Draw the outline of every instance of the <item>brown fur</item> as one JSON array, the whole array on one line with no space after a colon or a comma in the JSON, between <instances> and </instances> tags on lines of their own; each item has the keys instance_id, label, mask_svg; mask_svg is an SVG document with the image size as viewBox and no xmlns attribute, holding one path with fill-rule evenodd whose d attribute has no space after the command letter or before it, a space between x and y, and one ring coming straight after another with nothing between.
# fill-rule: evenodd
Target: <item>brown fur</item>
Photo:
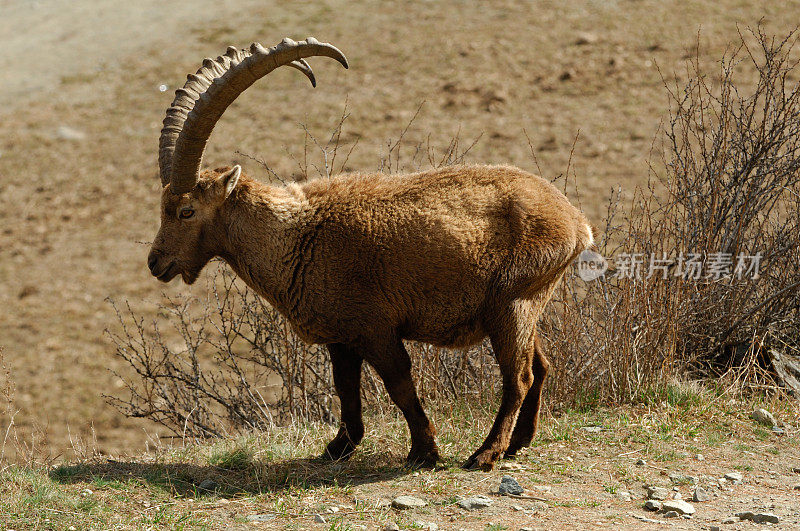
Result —
<instances>
[{"instance_id":1,"label":"brown fur","mask_svg":"<svg viewBox=\"0 0 800 531\"><path fill-rule=\"evenodd\" d=\"M592 229L583 215L550 182L510 166L457 166L401 176L355 174L274 188L243 176L226 199L225 189L235 170L221 169L204 173L193 191L176 197L165 187L162 199L162 224L149 258L152 273L167 282L179 273L191 284L209 259L220 255L247 284L284 314L300 336L309 342L329 345L336 387L342 403L342 427L326 452L331 458L349 457L363 435L359 390L362 359L371 364L383 379L389 393L408 421L412 440L409 461L428 465L440 458L434 440L435 430L420 405L410 373L410 361L402 340L417 340L441 346L464 347L490 337L503 377L503 398L497 418L485 442L468 461L466 466L490 468L505 451L510 455L529 443L535 431L543 381L549 365L536 338L536 323L557 282L577 255L593 243ZM190 205L196 212L192 219L180 220L176 213ZM519 426L514 426L521 409Z\"/></svg>"}]
</instances>

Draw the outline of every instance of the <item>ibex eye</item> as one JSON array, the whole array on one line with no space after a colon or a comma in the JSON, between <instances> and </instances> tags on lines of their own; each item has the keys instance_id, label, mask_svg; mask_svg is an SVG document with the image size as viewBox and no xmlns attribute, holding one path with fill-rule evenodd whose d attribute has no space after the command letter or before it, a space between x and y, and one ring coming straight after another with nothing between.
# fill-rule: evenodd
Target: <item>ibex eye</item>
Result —
<instances>
[{"instance_id":1,"label":"ibex eye","mask_svg":"<svg viewBox=\"0 0 800 531\"><path fill-rule=\"evenodd\" d=\"M188 208L180 210L179 215L180 219L188 219L195 215L195 211L193 209Z\"/></svg>"}]
</instances>

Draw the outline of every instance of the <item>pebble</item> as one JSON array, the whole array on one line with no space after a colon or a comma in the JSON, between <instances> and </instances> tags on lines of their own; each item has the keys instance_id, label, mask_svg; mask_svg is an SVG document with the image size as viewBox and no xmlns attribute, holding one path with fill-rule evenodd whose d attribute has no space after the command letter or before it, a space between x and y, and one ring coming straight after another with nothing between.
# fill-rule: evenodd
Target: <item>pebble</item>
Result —
<instances>
[{"instance_id":1,"label":"pebble","mask_svg":"<svg viewBox=\"0 0 800 531\"><path fill-rule=\"evenodd\" d=\"M703 454L699 454L698 452L695 457L697 461L704 461L704 459L705 459Z\"/></svg>"},{"instance_id":2,"label":"pebble","mask_svg":"<svg viewBox=\"0 0 800 531\"><path fill-rule=\"evenodd\" d=\"M471 497L462 499L457 502L460 507L466 510L471 510L480 509L488 507L492 504L492 500L486 496L482 495L479 495Z\"/></svg>"},{"instance_id":3,"label":"pebble","mask_svg":"<svg viewBox=\"0 0 800 531\"><path fill-rule=\"evenodd\" d=\"M718 526L710 526L709 529L709 531L721 531L720 527Z\"/></svg>"},{"instance_id":4,"label":"pebble","mask_svg":"<svg viewBox=\"0 0 800 531\"><path fill-rule=\"evenodd\" d=\"M512 510L519 512L523 511L525 509L520 505L513 505L511 506Z\"/></svg>"},{"instance_id":5,"label":"pebble","mask_svg":"<svg viewBox=\"0 0 800 531\"><path fill-rule=\"evenodd\" d=\"M710 500L711 498L710 494L706 490L699 486L694 489L692 500L695 502L705 502Z\"/></svg>"},{"instance_id":6,"label":"pebble","mask_svg":"<svg viewBox=\"0 0 800 531\"><path fill-rule=\"evenodd\" d=\"M599 426L584 426L580 428L586 432L593 433L597 433L603 431L603 427Z\"/></svg>"},{"instance_id":7,"label":"pebble","mask_svg":"<svg viewBox=\"0 0 800 531\"><path fill-rule=\"evenodd\" d=\"M402 510L409 509L418 508L426 506L427 502L419 498L413 496L403 495L395 498L391 503L392 507Z\"/></svg>"},{"instance_id":8,"label":"pebble","mask_svg":"<svg viewBox=\"0 0 800 531\"><path fill-rule=\"evenodd\" d=\"M506 494L519 495L523 494L524 490L517 480L510 476L503 476L500 483L498 490L499 494Z\"/></svg>"},{"instance_id":9,"label":"pebble","mask_svg":"<svg viewBox=\"0 0 800 531\"><path fill-rule=\"evenodd\" d=\"M691 515L695 513L695 508L690 504L682 500L667 500L662 503L662 510L667 511L675 511L681 514Z\"/></svg>"},{"instance_id":10,"label":"pebble","mask_svg":"<svg viewBox=\"0 0 800 531\"><path fill-rule=\"evenodd\" d=\"M535 485L531 487L531 491L532 490L543 493L550 493L552 489L552 487L547 485Z\"/></svg>"},{"instance_id":11,"label":"pebble","mask_svg":"<svg viewBox=\"0 0 800 531\"><path fill-rule=\"evenodd\" d=\"M646 465L646 461L645 460L640 458L640 459L637 460L635 464L638 466L644 466Z\"/></svg>"},{"instance_id":12,"label":"pebble","mask_svg":"<svg viewBox=\"0 0 800 531\"><path fill-rule=\"evenodd\" d=\"M666 488L660 487L646 487L647 491L648 498L656 500L665 500L669 496L669 492Z\"/></svg>"},{"instance_id":13,"label":"pebble","mask_svg":"<svg viewBox=\"0 0 800 531\"><path fill-rule=\"evenodd\" d=\"M55 134L56 138L63 140L76 141L80 141L86 139L86 133L71 127L62 125L57 128Z\"/></svg>"},{"instance_id":14,"label":"pebble","mask_svg":"<svg viewBox=\"0 0 800 531\"><path fill-rule=\"evenodd\" d=\"M315 514L314 517L314 522L317 523L322 523L322 524L326 523L326 522L325 518L321 515L319 514Z\"/></svg>"},{"instance_id":15,"label":"pebble","mask_svg":"<svg viewBox=\"0 0 800 531\"><path fill-rule=\"evenodd\" d=\"M774 523L776 524L780 522L780 520L778 516L772 513L755 513L751 511L746 511L735 514L741 520L747 520L751 521L755 523Z\"/></svg>"},{"instance_id":16,"label":"pebble","mask_svg":"<svg viewBox=\"0 0 800 531\"><path fill-rule=\"evenodd\" d=\"M599 39L597 35L593 33L586 32L582 32L577 34L575 42L576 45L584 45L597 43Z\"/></svg>"},{"instance_id":17,"label":"pebble","mask_svg":"<svg viewBox=\"0 0 800 531\"><path fill-rule=\"evenodd\" d=\"M725 474L724 479L731 482L735 484L741 483L743 479L743 475L739 472L731 472Z\"/></svg>"},{"instance_id":18,"label":"pebble","mask_svg":"<svg viewBox=\"0 0 800 531\"><path fill-rule=\"evenodd\" d=\"M695 476L689 476L677 473L669 474L669 478L672 483L676 485L681 485L696 484L699 482L699 478Z\"/></svg>"},{"instance_id":19,"label":"pebble","mask_svg":"<svg viewBox=\"0 0 800 531\"><path fill-rule=\"evenodd\" d=\"M198 490L202 491L211 492L215 491L218 487L218 483L215 481L210 479L206 479L201 482L198 487Z\"/></svg>"},{"instance_id":20,"label":"pebble","mask_svg":"<svg viewBox=\"0 0 800 531\"><path fill-rule=\"evenodd\" d=\"M274 520L277 516L270 514L252 514L254 515L249 515L245 518L251 522L261 523L262 522L268 522Z\"/></svg>"},{"instance_id":21,"label":"pebble","mask_svg":"<svg viewBox=\"0 0 800 531\"><path fill-rule=\"evenodd\" d=\"M400 531L400 529L397 523L393 522L387 524L383 527L383 531Z\"/></svg>"},{"instance_id":22,"label":"pebble","mask_svg":"<svg viewBox=\"0 0 800 531\"><path fill-rule=\"evenodd\" d=\"M732 524L737 522L739 520L736 518L732 517L728 517L721 522L724 524Z\"/></svg>"},{"instance_id":23,"label":"pebble","mask_svg":"<svg viewBox=\"0 0 800 531\"><path fill-rule=\"evenodd\" d=\"M653 511L657 511L661 510L662 506L661 502L656 500L650 499L645 502L644 507L646 510Z\"/></svg>"},{"instance_id":24,"label":"pebble","mask_svg":"<svg viewBox=\"0 0 800 531\"><path fill-rule=\"evenodd\" d=\"M505 462L500 465L499 469L502 470L507 470L516 471L523 470L523 466L517 463L516 463Z\"/></svg>"},{"instance_id":25,"label":"pebble","mask_svg":"<svg viewBox=\"0 0 800 531\"><path fill-rule=\"evenodd\" d=\"M764 425L772 427L777 425L777 421L771 413L765 409L759 408L753 411L750 416L752 419Z\"/></svg>"},{"instance_id":26,"label":"pebble","mask_svg":"<svg viewBox=\"0 0 800 531\"><path fill-rule=\"evenodd\" d=\"M616 493L616 496L619 500L624 501L631 501L632 497L630 492L624 491L620 491Z\"/></svg>"},{"instance_id":27,"label":"pebble","mask_svg":"<svg viewBox=\"0 0 800 531\"><path fill-rule=\"evenodd\" d=\"M666 518L672 518L680 516L680 513L676 512L678 511L671 510L670 511L666 511L663 516Z\"/></svg>"}]
</instances>

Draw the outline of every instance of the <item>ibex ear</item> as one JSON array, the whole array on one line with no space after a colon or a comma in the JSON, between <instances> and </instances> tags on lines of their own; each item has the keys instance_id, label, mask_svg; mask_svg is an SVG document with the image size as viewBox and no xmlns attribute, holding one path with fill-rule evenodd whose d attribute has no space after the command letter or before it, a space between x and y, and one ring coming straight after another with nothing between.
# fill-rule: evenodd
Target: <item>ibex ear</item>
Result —
<instances>
[{"instance_id":1,"label":"ibex ear","mask_svg":"<svg viewBox=\"0 0 800 531\"><path fill-rule=\"evenodd\" d=\"M233 190L237 184L239 180L241 173L241 166L237 165L232 169L221 176L218 181L225 185L225 198L227 198Z\"/></svg>"}]
</instances>

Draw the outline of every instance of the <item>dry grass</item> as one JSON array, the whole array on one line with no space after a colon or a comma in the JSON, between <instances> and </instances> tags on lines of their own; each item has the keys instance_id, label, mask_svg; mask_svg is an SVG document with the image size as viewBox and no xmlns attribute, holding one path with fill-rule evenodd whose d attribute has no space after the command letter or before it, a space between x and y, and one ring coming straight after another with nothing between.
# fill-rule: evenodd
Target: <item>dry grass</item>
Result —
<instances>
[{"instance_id":1,"label":"dry grass","mask_svg":"<svg viewBox=\"0 0 800 531\"><path fill-rule=\"evenodd\" d=\"M713 505L700 505L696 525L715 524L739 509L738 497L756 495L764 504L775 503L784 523L791 526L792 466L800 466L796 404L739 396L700 384L673 382L639 397L637 404L619 408L574 409L544 422L535 446L514 461L517 471L467 472L458 468L491 421L490 412L462 404L433 412L446 462L436 470L419 472L404 467L408 441L404 422L396 412L368 416L365 442L349 462L334 463L315 460L334 431L328 424L300 423L209 443L168 442L135 459L112 459L90 455L73 464L53 467L4 467L0 473L0 526L36 529L65 528L216 528L246 524L248 515L266 515L268 528L298 529L312 525L314 514L323 514L333 529L354 529L358 525L374 526L392 522L413 530L415 521L431 521L471 529L485 529L490 523L517 527L533 521L555 528L610 519L621 529L635 529L641 524L628 515L641 512L639 500L645 484L668 484L667 474L699 477L703 485L735 469L744 472L747 486L723 494ZM456 508L455 497L490 492L504 475L511 473L526 487L549 485L552 493L529 491L542 501L495 498L493 509L471 513ZM754 407L769 407L787 432L780 438L746 417ZM399 512L384 505L398 494L412 494L428 500L431 505L421 511ZM612 495L623 490L634 493L633 502L617 502ZM685 497L690 487L678 481ZM648 462L644 467L633 464L640 458ZM524 505L524 511L512 510L511 505ZM586 431L588 425L600 431Z\"/></svg>"}]
</instances>

